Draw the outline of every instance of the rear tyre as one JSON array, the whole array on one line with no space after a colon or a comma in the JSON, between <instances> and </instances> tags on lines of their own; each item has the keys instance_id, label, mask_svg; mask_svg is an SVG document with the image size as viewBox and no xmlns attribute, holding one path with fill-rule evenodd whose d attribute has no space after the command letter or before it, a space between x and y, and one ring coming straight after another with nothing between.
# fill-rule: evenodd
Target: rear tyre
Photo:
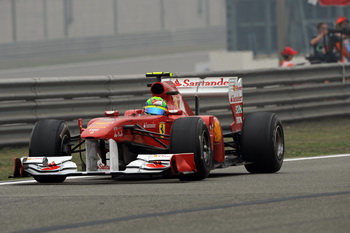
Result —
<instances>
[{"instance_id":1,"label":"rear tyre","mask_svg":"<svg viewBox=\"0 0 350 233\"><path fill-rule=\"evenodd\" d=\"M258 112L256 113L251 113L246 115L243 125L241 139L241 148L243 160L247 162L252 162L252 164L244 165L249 173L274 173L280 170L283 163L284 155L284 134L282 125L276 114L267 112Z\"/></svg>"},{"instance_id":2,"label":"rear tyre","mask_svg":"<svg viewBox=\"0 0 350 233\"><path fill-rule=\"evenodd\" d=\"M213 154L210 141L210 137L208 129L205 123L201 118L197 117L188 117L186 118L180 118L174 121L171 131L170 136L170 153L194 153L194 157L197 171L197 173L185 175L181 174L179 178L183 181L197 180L201 180L207 178L210 172L212 166L212 162Z\"/></svg>"},{"instance_id":3,"label":"rear tyre","mask_svg":"<svg viewBox=\"0 0 350 233\"><path fill-rule=\"evenodd\" d=\"M34 127L31 134L29 146L29 157L42 157L65 156L71 156L71 147L68 143L70 139L70 132L68 127L65 122L61 120L49 119L45 119L37 122ZM56 175L43 175L41 176L34 176L35 180L40 183L58 183L63 182L66 178L66 176Z\"/></svg>"}]
</instances>

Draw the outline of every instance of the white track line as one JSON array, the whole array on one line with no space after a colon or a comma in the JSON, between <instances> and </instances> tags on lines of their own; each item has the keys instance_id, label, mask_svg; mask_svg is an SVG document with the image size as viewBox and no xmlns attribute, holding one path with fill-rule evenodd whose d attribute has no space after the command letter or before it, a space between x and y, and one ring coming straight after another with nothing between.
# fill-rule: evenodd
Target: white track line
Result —
<instances>
[{"instance_id":1,"label":"white track line","mask_svg":"<svg viewBox=\"0 0 350 233\"><path fill-rule=\"evenodd\" d=\"M32 183L38 183L33 179L29 179L31 180L26 180L14 181L4 182L0 182L0 186L3 185L19 184ZM79 176L77 177L67 177L67 179L81 179L95 177L97 176Z\"/></svg>"},{"instance_id":2,"label":"white track line","mask_svg":"<svg viewBox=\"0 0 350 233\"><path fill-rule=\"evenodd\" d=\"M19 184L29 183L33 183L37 181L30 179L32 180L28 180L14 181L4 182L0 183L0 186L3 185Z\"/></svg>"},{"instance_id":3,"label":"white track line","mask_svg":"<svg viewBox=\"0 0 350 233\"><path fill-rule=\"evenodd\" d=\"M330 155L322 156L306 157L298 158L284 159L284 162L289 162L298 161L309 160L322 159L333 158L346 157L350 157L350 154L339 154L337 155ZM1 182L0 181L0 186L3 185L19 184L30 183L36 183L36 181L34 180L22 180L20 181ZM80 176L78 177L69 177L66 179L80 179L85 178L92 177L94 176Z\"/></svg>"},{"instance_id":4,"label":"white track line","mask_svg":"<svg viewBox=\"0 0 350 233\"><path fill-rule=\"evenodd\" d=\"M334 158L345 157L350 157L350 154L340 154L336 155L332 155L320 156L308 157L298 158L284 159L284 162L295 161L309 160L320 159Z\"/></svg>"}]
</instances>

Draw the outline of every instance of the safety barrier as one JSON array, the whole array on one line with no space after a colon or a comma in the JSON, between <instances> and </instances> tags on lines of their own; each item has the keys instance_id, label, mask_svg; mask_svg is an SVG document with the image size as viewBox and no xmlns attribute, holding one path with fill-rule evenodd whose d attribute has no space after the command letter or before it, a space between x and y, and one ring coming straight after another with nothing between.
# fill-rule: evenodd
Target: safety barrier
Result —
<instances>
[{"instance_id":1,"label":"safety barrier","mask_svg":"<svg viewBox=\"0 0 350 233\"><path fill-rule=\"evenodd\" d=\"M37 120L48 118L65 119L73 131L77 131L76 122L77 118L83 118L86 125L88 119L101 116L105 110L115 109L122 112L128 109L141 108L144 102L149 96L148 84L154 82L155 78L147 78L142 75L130 75L124 76L72 77L0 79L0 147L24 144L28 143L31 130ZM243 71L211 72L183 74L175 74L175 77L224 77L237 76L243 78L244 89L243 93L245 113L257 111L267 111L276 112L283 121L294 121L325 117L350 115L350 65L337 64L323 65L317 65L284 69L283 68ZM233 121L227 98L200 99L200 114L212 114L218 116L223 126L226 127ZM190 104L192 107L194 101L190 99Z\"/></svg>"}]
</instances>

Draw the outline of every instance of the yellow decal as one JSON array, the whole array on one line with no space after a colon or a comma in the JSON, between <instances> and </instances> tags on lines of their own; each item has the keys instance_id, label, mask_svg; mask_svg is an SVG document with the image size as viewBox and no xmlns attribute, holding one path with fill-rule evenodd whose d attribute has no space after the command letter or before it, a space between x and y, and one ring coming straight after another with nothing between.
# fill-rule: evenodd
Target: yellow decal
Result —
<instances>
[{"instance_id":1,"label":"yellow decal","mask_svg":"<svg viewBox=\"0 0 350 233\"><path fill-rule=\"evenodd\" d=\"M177 110L179 107L179 100L177 96L172 96L175 107Z\"/></svg>"},{"instance_id":2,"label":"yellow decal","mask_svg":"<svg viewBox=\"0 0 350 233\"><path fill-rule=\"evenodd\" d=\"M108 127L104 126L96 126L93 125L88 127L90 129L104 129Z\"/></svg>"},{"instance_id":3,"label":"yellow decal","mask_svg":"<svg viewBox=\"0 0 350 233\"><path fill-rule=\"evenodd\" d=\"M110 122L106 121L108 122L94 122L93 125L108 125L113 123L114 122Z\"/></svg>"},{"instance_id":4,"label":"yellow decal","mask_svg":"<svg viewBox=\"0 0 350 233\"><path fill-rule=\"evenodd\" d=\"M173 76L173 73L169 72L148 72L147 74L146 72L146 77L157 76Z\"/></svg>"},{"instance_id":5,"label":"yellow decal","mask_svg":"<svg viewBox=\"0 0 350 233\"><path fill-rule=\"evenodd\" d=\"M217 121L218 120L214 121L214 142L219 142L221 140L222 136L222 130L219 122Z\"/></svg>"},{"instance_id":6,"label":"yellow decal","mask_svg":"<svg viewBox=\"0 0 350 233\"><path fill-rule=\"evenodd\" d=\"M165 134L166 126L165 128L165 123L160 123L159 126L159 131L161 134ZM162 136L161 136L162 138L164 137Z\"/></svg>"}]
</instances>

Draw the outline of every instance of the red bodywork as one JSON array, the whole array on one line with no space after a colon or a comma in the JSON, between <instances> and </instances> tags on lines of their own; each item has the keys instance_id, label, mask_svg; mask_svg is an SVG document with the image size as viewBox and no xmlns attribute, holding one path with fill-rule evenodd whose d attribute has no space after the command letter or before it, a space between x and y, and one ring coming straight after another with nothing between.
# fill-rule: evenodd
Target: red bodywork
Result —
<instances>
[{"instance_id":1,"label":"red bodywork","mask_svg":"<svg viewBox=\"0 0 350 233\"><path fill-rule=\"evenodd\" d=\"M129 110L124 113L124 116L118 116L117 112L106 113L107 117L96 118L90 121L87 128L81 133L81 138L87 140L102 139L107 140L112 139L119 143L133 143L139 145L148 145L156 148L165 149L169 144L169 137L172 125L172 124L176 119L184 117L195 116L195 115L172 81L166 81L162 82L156 82L151 85L151 92L152 96L157 96L163 98L166 102L168 106L168 110L165 115L148 115L144 114L142 109L133 110ZM223 134L219 120L215 116L209 115L199 115L205 122L208 128L210 135L212 147L214 151L214 161L221 163L224 162L225 156ZM141 129L159 134L157 140L151 137L145 136L142 134L134 134L132 127L138 126ZM230 127L236 131L241 129L241 124L234 124ZM231 104L232 109L235 106Z\"/></svg>"},{"instance_id":2,"label":"red bodywork","mask_svg":"<svg viewBox=\"0 0 350 233\"><path fill-rule=\"evenodd\" d=\"M115 177L125 174L136 175L140 174L167 175L169 171L173 175L179 175L180 181L185 176L190 179L205 179L212 169L245 164L241 156L239 140L243 122L243 107L242 82L238 77L222 78L194 78L190 81L186 78L177 78L173 82L169 80L162 80L161 77L169 77L173 74L166 72L146 73L146 77L156 77L158 81L152 84L150 89L151 95L163 98L167 102L168 109L164 115L146 115L142 109L127 110L121 117L118 111L105 111L105 116L93 119L88 123L87 128L83 128L82 118L78 120L80 135L70 137L68 127L58 120L43 120L47 124L56 121L67 128L59 132L65 135L62 139L60 134L58 139L63 141L61 154L46 156L30 156L15 160L14 177L31 175L39 182L63 182L66 176L83 175L111 175ZM232 113L232 123L230 127L230 131L224 134L218 118L212 115L198 115L193 112L183 96L195 97L195 111L199 113L199 97L222 97L227 96ZM85 156L83 172L78 171L76 163L72 161L71 153L80 153L85 150ZM195 131L188 135L197 134L194 140L187 138L187 130L180 127L191 127L196 122L201 125L196 125L201 132ZM198 119L179 119L180 118L200 117L207 127ZM76 142L79 143L74 148L70 147ZM85 149L80 148L85 142ZM57 131L61 128L51 128ZM190 176L194 174L199 176Z\"/></svg>"}]
</instances>

